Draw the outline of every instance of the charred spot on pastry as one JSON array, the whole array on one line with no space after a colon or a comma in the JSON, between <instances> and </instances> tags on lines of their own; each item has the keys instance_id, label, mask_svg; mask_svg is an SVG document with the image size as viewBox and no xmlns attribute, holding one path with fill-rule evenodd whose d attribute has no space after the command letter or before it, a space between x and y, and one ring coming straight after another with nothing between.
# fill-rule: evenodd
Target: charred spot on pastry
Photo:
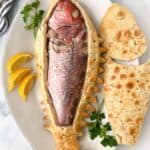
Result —
<instances>
[{"instance_id":1,"label":"charred spot on pastry","mask_svg":"<svg viewBox=\"0 0 150 150\"><path fill-rule=\"evenodd\" d=\"M124 33L124 36L128 39L130 39L132 36L130 30L126 30Z\"/></svg>"},{"instance_id":2,"label":"charred spot on pastry","mask_svg":"<svg viewBox=\"0 0 150 150\"><path fill-rule=\"evenodd\" d=\"M116 13L116 16L119 21L120 20L124 19L126 15L124 11L120 10Z\"/></svg>"},{"instance_id":3,"label":"charred spot on pastry","mask_svg":"<svg viewBox=\"0 0 150 150\"><path fill-rule=\"evenodd\" d=\"M117 84L116 87L117 89L121 89L122 87L122 85L121 84Z\"/></svg>"},{"instance_id":4,"label":"charred spot on pastry","mask_svg":"<svg viewBox=\"0 0 150 150\"><path fill-rule=\"evenodd\" d=\"M120 41L121 37L121 31L118 31L115 38L116 41Z\"/></svg>"},{"instance_id":5,"label":"charred spot on pastry","mask_svg":"<svg viewBox=\"0 0 150 150\"><path fill-rule=\"evenodd\" d=\"M131 77L131 78L135 77L135 73L133 72L134 73L130 73L129 77Z\"/></svg>"},{"instance_id":6,"label":"charred spot on pastry","mask_svg":"<svg viewBox=\"0 0 150 150\"><path fill-rule=\"evenodd\" d=\"M132 122L132 119L128 117L127 119L126 117L126 122Z\"/></svg>"},{"instance_id":7,"label":"charred spot on pastry","mask_svg":"<svg viewBox=\"0 0 150 150\"><path fill-rule=\"evenodd\" d=\"M135 85L134 82L130 81L126 84L127 89L133 89Z\"/></svg>"},{"instance_id":8,"label":"charred spot on pastry","mask_svg":"<svg viewBox=\"0 0 150 150\"><path fill-rule=\"evenodd\" d=\"M137 124L141 124L139 123L143 122L143 117L139 117L141 116L135 118L135 123Z\"/></svg>"},{"instance_id":9,"label":"charred spot on pastry","mask_svg":"<svg viewBox=\"0 0 150 150\"><path fill-rule=\"evenodd\" d=\"M111 78L113 80L117 79L115 78L117 77L113 75Z\"/></svg>"},{"instance_id":10,"label":"charred spot on pastry","mask_svg":"<svg viewBox=\"0 0 150 150\"><path fill-rule=\"evenodd\" d=\"M87 64L87 29L82 15L79 9L69 0L60 0L57 4L52 13L49 19L48 23L47 36L48 46L47 50L48 58L48 67L47 72L48 76L47 80L48 84L47 88L52 101L55 112L57 118L56 123L62 126L67 126L72 124L76 113L77 107L81 98L83 85L84 83ZM93 64L95 60L93 59L88 63ZM91 81L95 81L95 78L91 78Z\"/></svg>"},{"instance_id":11,"label":"charred spot on pastry","mask_svg":"<svg viewBox=\"0 0 150 150\"><path fill-rule=\"evenodd\" d=\"M108 116L109 118L113 118L113 114L111 113L109 113Z\"/></svg>"},{"instance_id":12,"label":"charred spot on pastry","mask_svg":"<svg viewBox=\"0 0 150 150\"><path fill-rule=\"evenodd\" d=\"M127 52L129 51L125 50L124 49L123 54L127 54Z\"/></svg>"},{"instance_id":13,"label":"charred spot on pastry","mask_svg":"<svg viewBox=\"0 0 150 150\"><path fill-rule=\"evenodd\" d=\"M134 36L138 37L142 35L142 31L141 33L140 29L136 29L134 32Z\"/></svg>"},{"instance_id":14,"label":"charred spot on pastry","mask_svg":"<svg viewBox=\"0 0 150 150\"><path fill-rule=\"evenodd\" d=\"M146 83L143 82L139 83L139 87L142 88L146 87L145 86L145 84Z\"/></svg>"},{"instance_id":15,"label":"charred spot on pastry","mask_svg":"<svg viewBox=\"0 0 150 150\"><path fill-rule=\"evenodd\" d=\"M140 100L138 98L133 101L134 105L139 105L140 104Z\"/></svg>"},{"instance_id":16,"label":"charred spot on pastry","mask_svg":"<svg viewBox=\"0 0 150 150\"><path fill-rule=\"evenodd\" d=\"M130 129L129 127L129 134L131 135L135 135L136 133L136 128L131 127Z\"/></svg>"},{"instance_id":17,"label":"charred spot on pastry","mask_svg":"<svg viewBox=\"0 0 150 150\"><path fill-rule=\"evenodd\" d=\"M107 52L107 48L100 46L100 48L99 48L101 53L103 53Z\"/></svg>"},{"instance_id":18,"label":"charred spot on pastry","mask_svg":"<svg viewBox=\"0 0 150 150\"><path fill-rule=\"evenodd\" d=\"M119 73L120 71L120 67L118 66L117 65L114 69L114 73Z\"/></svg>"},{"instance_id":19,"label":"charred spot on pastry","mask_svg":"<svg viewBox=\"0 0 150 150\"><path fill-rule=\"evenodd\" d=\"M134 99L134 104L137 105L141 104L140 103L140 101L136 99L135 101Z\"/></svg>"},{"instance_id":20,"label":"charred spot on pastry","mask_svg":"<svg viewBox=\"0 0 150 150\"><path fill-rule=\"evenodd\" d=\"M132 92L132 97L134 98L138 97L137 96L135 92Z\"/></svg>"},{"instance_id":21,"label":"charred spot on pastry","mask_svg":"<svg viewBox=\"0 0 150 150\"><path fill-rule=\"evenodd\" d=\"M106 92L110 90L108 86L104 86L104 91Z\"/></svg>"},{"instance_id":22,"label":"charred spot on pastry","mask_svg":"<svg viewBox=\"0 0 150 150\"><path fill-rule=\"evenodd\" d=\"M125 74L121 74L120 77L122 79L126 79L127 77L127 75Z\"/></svg>"}]
</instances>

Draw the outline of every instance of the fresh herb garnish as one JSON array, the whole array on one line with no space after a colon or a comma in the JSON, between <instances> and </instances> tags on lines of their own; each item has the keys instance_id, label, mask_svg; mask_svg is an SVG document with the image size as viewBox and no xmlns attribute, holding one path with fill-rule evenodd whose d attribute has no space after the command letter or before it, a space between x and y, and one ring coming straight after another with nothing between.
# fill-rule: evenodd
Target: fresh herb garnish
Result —
<instances>
[{"instance_id":1,"label":"fresh herb garnish","mask_svg":"<svg viewBox=\"0 0 150 150\"><path fill-rule=\"evenodd\" d=\"M21 12L24 23L25 24L24 27L26 30L33 30L34 36L35 38L36 36L37 30L42 20L44 13L44 11L39 9L40 3L40 1L38 0L36 0L30 4L27 4L23 9Z\"/></svg>"},{"instance_id":2,"label":"fresh herb garnish","mask_svg":"<svg viewBox=\"0 0 150 150\"><path fill-rule=\"evenodd\" d=\"M105 119L105 114L101 112L101 107L102 109L103 101L102 103L99 107L99 104L97 110L92 113L90 117L90 121L91 120L89 125L88 128L90 136L92 140L99 136L102 140L101 139L101 143L104 147L109 146L111 147L116 146L118 145L117 141L115 137L109 134L109 130L110 131L112 130L109 122L105 123L104 122L103 120Z\"/></svg>"}]
</instances>

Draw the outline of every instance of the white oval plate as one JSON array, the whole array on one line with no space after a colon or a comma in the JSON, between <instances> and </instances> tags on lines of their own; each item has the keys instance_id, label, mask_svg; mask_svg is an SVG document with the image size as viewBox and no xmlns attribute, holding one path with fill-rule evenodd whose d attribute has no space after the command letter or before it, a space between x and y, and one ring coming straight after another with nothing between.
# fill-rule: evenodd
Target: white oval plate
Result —
<instances>
[{"instance_id":1,"label":"white oval plate","mask_svg":"<svg viewBox=\"0 0 150 150\"><path fill-rule=\"evenodd\" d=\"M17 92L9 93L7 90L7 84L6 79L7 81L8 75L5 69L5 65L8 58L15 54L19 52L25 51L34 52L34 41L33 34L29 31L25 31L23 27L23 23L21 17L20 12L19 10L18 14L14 20L13 24L11 27L6 46L5 45L5 50L1 58L3 64L1 69L2 85L4 88L4 94L7 101L14 117L23 134L27 139L35 150L54 150L54 141L50 134L45 130L42 127L44 123L42 119L42 114L39 103L39 100L41 100L41 92L37 83L35 87L29 96L28 100L25 104L18 95ZM107 9L110 5L111 4L109 0L87 0L89 1L84 0L80 0L85 7L87 7L87 10L91 10L89 12L96 24L97 26L100 20L98 19L101 18L104 14ZM130 147L130 150L146 150L146 146L150 146L149 138L150 140L150 131L148 127L149 127L150 122L148 119L148 117L150 121L150 113L146 120L143 132L138 144L132 147ZM85 137L81 139L81 143L82 147L83 150L100 150L107 149L102 147L99 143L99 139L92 141L90 139L87 132L86 131ZM49 0L42 0L42 8L47 11L49 4ZM147 10L148 12L148 7L147 9L141 8L143 11L144 18ZM122 147L118 149L125 150L129 150L129 147ZM24 6L27 2L31 2L31 0L25 0Z\"/></svg>"}]
</instances>

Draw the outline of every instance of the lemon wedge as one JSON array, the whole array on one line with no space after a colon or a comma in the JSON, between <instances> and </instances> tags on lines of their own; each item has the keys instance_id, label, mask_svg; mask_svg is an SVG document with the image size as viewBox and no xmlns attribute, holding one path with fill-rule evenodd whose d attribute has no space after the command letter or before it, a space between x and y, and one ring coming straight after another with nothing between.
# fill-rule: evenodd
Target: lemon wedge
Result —
<instances>
[{"instance_id":1,"label":"lemon wedge","mask_svg":"<svg viewBox=\"0 0 150 150\"><path fill-rule=\"evenodd\" d=\"M19 68L19 66L20 66L26 62L27 62L33 58L33 55L31 53L25 52L21 52L23 53L19 53L15 55L9 59L6 65L6 71L7 69L8 73L11 73Z\"/></svg>"},{"instance_id":2,"label":"lemon wedge","mask_svg":"<svg viewBox=\"0 0 150 150\"><path fill-rule=\"evenodd\" d=\"M19 86L18 91L19 95L21 96L23 100L26 100L28 95L32 88L34 84L37 77L37 75L35 74L30 74L24 78L21 82Z\"/></svg>"},{"instance_id":3,"label":"lemon wedge","mask_svg":"<svg viewBox=\"0 0 150 150\"><path fill-rule=\"evenodd\" d=\"M31 73L32 69L30 68L21 68L17 70L10 74L10 75L8 79L8 89L9 91L13 91L15 87L19 84L24 77L30 73Z\"/></svg>"}]
</instances>

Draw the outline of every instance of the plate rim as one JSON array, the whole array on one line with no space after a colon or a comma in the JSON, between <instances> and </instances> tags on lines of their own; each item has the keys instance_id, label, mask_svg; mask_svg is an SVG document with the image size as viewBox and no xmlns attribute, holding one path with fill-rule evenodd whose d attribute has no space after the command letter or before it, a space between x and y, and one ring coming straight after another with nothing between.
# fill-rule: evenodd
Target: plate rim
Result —
<instances>
[{"instance_id":1,"label":"plate rim","mask_svg":"<svg viewBox=\"0 0 150 150\"><path fill-rule=\"evenodd\" d=\"M5 60L6 52L5 52L8 45L8 42L11 36L11 34L13 30L15 23L20 14L20 12L25 5L28 1L29 0L24 0L23 3L21 3L16 12L16 15L15 15L13 20L9 28L7 35L7 37L5 37L3 49L1 56L1 63L0 74L1 78L0 79L1 87L4 99L4 100L7 104L9 108L9 113L10 111L11 116L15 122L16 125L19 130L21 135L23 136L25 140L29 145L32 148L30 149L34 149L34 146L29 139L30 139L26 133L24 128L22 128L18 120L14 110L10 105L9 101L7 97L7 93L6 89L4 85L5 85L5 81L4 72L6 72L5 65L6 67Z\"/></svg>"}]
</instances>

